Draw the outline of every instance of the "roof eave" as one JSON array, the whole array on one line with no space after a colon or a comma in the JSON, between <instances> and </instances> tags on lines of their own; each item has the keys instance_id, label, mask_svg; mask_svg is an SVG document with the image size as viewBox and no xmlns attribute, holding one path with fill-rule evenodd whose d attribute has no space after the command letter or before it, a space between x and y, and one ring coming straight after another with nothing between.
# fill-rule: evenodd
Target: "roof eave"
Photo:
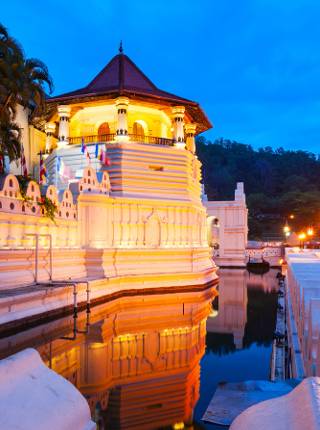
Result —
<instances>
[{"instance_id":1,"label":"roof eave","mask_svg":"<svg viewBox=\"0 0 320 430\"><path fill-rule=\"evenodd\" d=\"M106 98L114 98L123 95L136 99L145 100L152 102L165 103L169 105L175 105L180 104L185 106L190 116L194 117L193 109L197 111L200 117L198 121L194 121L198 123L197 134L201 133L213 127L212 124L198 103L187 99L184 99L169 93L159 94L151 94L144 92L125 90L126 89L120 90L115 88L115 89L97 93L67 93L60 96L52 97L47 100L48 104L62 103L63 104L70 103L74 104Z\"/></svg>"}]
</instances>

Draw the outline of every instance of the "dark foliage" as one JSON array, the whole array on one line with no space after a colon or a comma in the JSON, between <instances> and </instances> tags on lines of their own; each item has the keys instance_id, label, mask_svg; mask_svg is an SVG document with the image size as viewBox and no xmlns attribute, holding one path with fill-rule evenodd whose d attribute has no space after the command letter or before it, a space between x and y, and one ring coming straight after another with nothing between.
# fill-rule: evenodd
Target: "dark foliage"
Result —
<instances>
[{"instance_id":1,"label":"dark foliage","mask_svg":"<svg viewBox=\"0 0 320 430\"><path fill-rule=\"evenodd\" d=\"M240 181L244 182L250 216L249 221L249 237L254 238L261 238L262 233L281 236L283 222L293 213L296 218L291 223L293 228L300 229L312 224L317 229L320 225L320 158L313 153L305 151L292 151L281 148L274 150L270 147L261 148L257 151L248 145L224 139L219 139L212 143L201 137L197 141L197 154L203 165L203 178L205 189L209 199L219 200L232 199L236 182Z\"/></svg>"}]
</instances>

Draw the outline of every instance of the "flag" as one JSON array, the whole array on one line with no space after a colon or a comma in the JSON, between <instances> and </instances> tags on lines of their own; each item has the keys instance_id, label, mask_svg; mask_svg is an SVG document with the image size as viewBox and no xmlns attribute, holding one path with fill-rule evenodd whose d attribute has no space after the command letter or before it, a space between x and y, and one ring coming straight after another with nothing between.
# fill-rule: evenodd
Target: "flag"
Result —
<instances>
[{"instance_id":1,"label":"flag","mask_svg":"<svg viewBox=\"0 0 320 430\"><path fill-rule=\"evenodd\" d=\"M73 171L70 167L66 165L60 156L58 156L57 159L57 163L56 167L57 169L57 173L64 178L68 179L72 179L74 176Z\"/></svg>"},{"instance_id":2,"label":"flag","mask_svg":"<svg viewBox=\"0 0 320 430\"><path fill-rule=\"evenodd\" d=\"M104 158L104 151L102 147L100 146L98 158L100 162L103 162Z\"/></svg>"},{"instance_id":3,"label":"flag","mask_svg":"<svg viewBox=\"0 0 320 430\"><path fill-rule=\"evenodd\" d=\"M86 157L90 164L91 159L90 154L86 145L84 141L84 138L82 138L81 148L81 152L84 154L85 154Z\"/></svg>"},{"instance_id":4,"label":"flag","mask_svg":"<svg viewBox=\"0 0 320 430\"><path fill-rule=\"evenodd\" d=\"M40 159L39 176L39 184L44 184L46 181L47 174L46 173L46 168L44 164L44 161L42 151L40 151Z\"/></svg>"},{"instance_id":5,"label":"flag","mask_svg":"<svg viewBox=\"0 0 320 430\"><path fill-rule=\"evenodd\" d=\"M96 144L95 147L95 158L98 158L99 152L99 144Z\"/></svg>"},{"instance_id":6,"label":"flag","mask_svg":"<svg viewBox=\"0 0 320 430\"><path fill-rule=\"evenodd\" d=\"M22 143L21 146L21 174L26 177L28 176L28 174L26 162L24 151L24 147Z\"/></svg>"},{"instance_id":7,"label":"flag","mask_svg":"<svg viewBox=\"0 0 320 430\"><path fill-rule=\"evenodd\" d=\"M106 166L111 166L111 160L108 156L107 154L107 150L105 147L104 155L103 164Z\"/></svg>"},{"instance_id":8,"label":"flag","mask_svg":"<svg viewBox=\"0 0 320 430\"><path fill-rule=\"evenodd\" d=\"M100 150L99 156L98 158L102 165L103 164L105 166L110 166L111 164L111 162L108 156L107 155L106 150L103 150L101 147Z\"/></svg>"}]
</instances>

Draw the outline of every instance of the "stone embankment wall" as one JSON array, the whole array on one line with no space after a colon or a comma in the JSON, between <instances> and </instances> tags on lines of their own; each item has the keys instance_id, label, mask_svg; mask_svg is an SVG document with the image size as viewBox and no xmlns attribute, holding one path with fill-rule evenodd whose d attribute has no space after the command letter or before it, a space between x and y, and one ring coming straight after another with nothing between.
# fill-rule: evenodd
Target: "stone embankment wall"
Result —
<instances>
[{"instance_id":1,"label":"stone embankment wall","mask_svg":"<svg viewBox=\"0 0 320 430\"><path fill-rule=\"evenodd\" d=\"M288 316L287 314L289 348L291 349L292 371L293 377L314 376L320 376L320 250L300 250L296 248L286 250L286 259L288 263L287 274L288 304Z\"/></svg>"}]
</instances>

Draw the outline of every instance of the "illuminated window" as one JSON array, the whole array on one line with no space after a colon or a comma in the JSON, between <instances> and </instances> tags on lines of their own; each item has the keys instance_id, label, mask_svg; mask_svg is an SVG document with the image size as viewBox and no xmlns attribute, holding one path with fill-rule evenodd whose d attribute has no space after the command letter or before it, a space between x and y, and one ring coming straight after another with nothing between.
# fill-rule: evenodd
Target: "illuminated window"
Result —
<instances>
[{"instance_id":1,"label":"illuminated window","mask_svg":"<svg viewBox=\"0 0 320 430\"><path fill-rule=\"evenodd\" d=\"M105 122L101 124L98 129L98 135L99 141L106 141L107 139L107 137L110 133L109 123Z\"/></svg>"},{"instance_id":2,"label":"illuminated window","mask_svg":"<svg viewBox=\"0 0 320 430\"><path fill-rule=\"evenodd\" d=\"M136 122L133 125L133 134L137 137L144 137L145 135L143 126L140 123Z\"/></svg>"}]
</instances>

